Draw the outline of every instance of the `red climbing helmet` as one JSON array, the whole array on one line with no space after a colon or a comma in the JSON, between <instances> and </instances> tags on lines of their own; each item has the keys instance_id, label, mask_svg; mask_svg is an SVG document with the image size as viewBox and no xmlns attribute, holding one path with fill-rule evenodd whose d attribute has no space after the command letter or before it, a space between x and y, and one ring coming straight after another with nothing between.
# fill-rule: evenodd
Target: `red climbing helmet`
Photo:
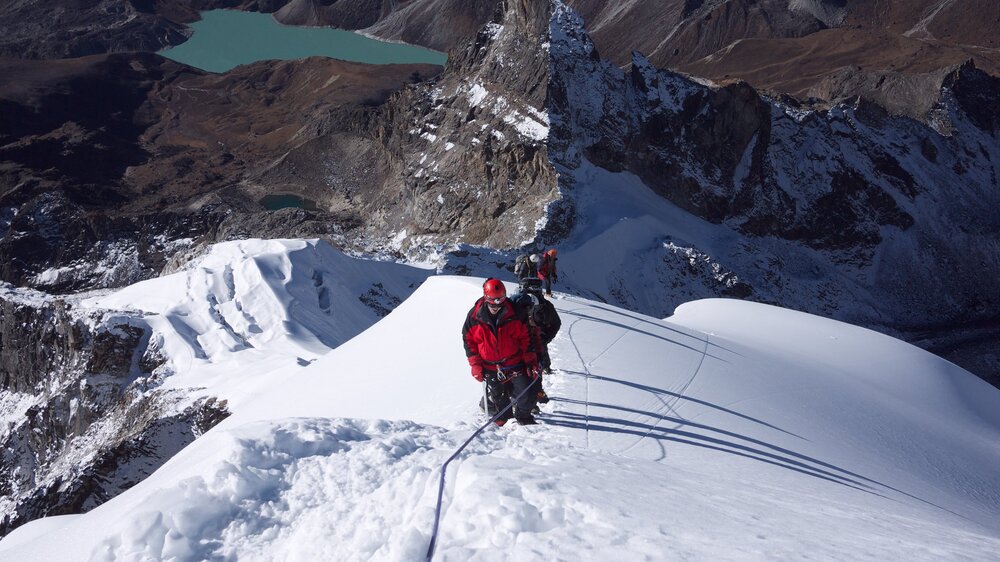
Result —
<instances>
[{"instance_id":1,"label":"red climbing helmet","mask_svg":"<svg viewBox=\"0 0 1000 562\"><path fill-rule=\"evenodd\" d=\"M500 304L506 299L506 289L503 283L497 279L491 278L486 280L483 286L484 296L486 300L494 304Z\"/></svg>"}]
</instances>

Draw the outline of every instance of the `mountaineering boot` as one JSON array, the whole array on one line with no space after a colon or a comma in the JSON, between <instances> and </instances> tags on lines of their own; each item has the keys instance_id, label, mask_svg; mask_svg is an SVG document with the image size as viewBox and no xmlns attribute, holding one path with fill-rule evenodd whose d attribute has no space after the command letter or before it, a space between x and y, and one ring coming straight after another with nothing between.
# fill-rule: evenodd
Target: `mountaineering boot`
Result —
<instances>
[{"instance_id":1,"label":"mountaineering boot","mask_svg":"<svg viewBox=\"0 0 1000 562\"><path fill-rule=\"evenodd\" d=\"M539 390L536 399L537 403L544 404L548 403L550 400L544 390Z\"/></svg>"},{"instance_id":2,"label":"mountaineering boot","mask_svg":"<svg viewBox=\"0 0 1000 562\"><path fill-rule=\"evenodd\" d=\"M537 423L534 417L529 415L530 416L515 418L519 425L536 425Z\"/></svg>"},{"instance_id":3,"label":"mountaineering boot","mask_svg":"<svg viewBox=\"0 0 1000 562\"><path fill-rule=\"evenodd\" d=\"M497 413L496 407L492 401L487 404L485 401L485 398L481 397L479 401L479 409L485 413L489 418Z\"/></svg>"},{"instance_id":4,"label":"mountaineering boot","mask_svg":"<svg viewBox=\"0 0 1000 562\"><path fill-rule=\"evenodd\" d=\"M532 408L531 412L533 415L542 413L538 405L537 404Z\"/></svg>"}]
</instances>

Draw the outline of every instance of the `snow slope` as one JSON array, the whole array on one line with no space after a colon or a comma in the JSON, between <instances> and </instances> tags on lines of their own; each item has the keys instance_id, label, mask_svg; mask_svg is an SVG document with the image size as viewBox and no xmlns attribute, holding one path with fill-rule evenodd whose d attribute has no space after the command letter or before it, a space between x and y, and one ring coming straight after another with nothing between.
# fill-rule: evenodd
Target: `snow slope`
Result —
<instances>
[{"instance_id":1,"label":"snow slope","mask_svg":"<svg viewBox=\"0 0 1000 562\"><path fill-rule=\"evenodd\" d=\"M174 273L101 296L93 293L58 297L22 288L0 287L5 303L30 314L17 313L23 334L4 335L0 347L20 345L57 358L48 364L28 361L14 366L13 388L26 389L33 382L16 381L34 364L39 383L32 393L0 391L0 439L4 444L0 484L0 520L6 521L4 531L43 514L90 509L141 480L264 385L272 385L371 326L413 292L434 270L345 256L319 240L244 240L215 245ZM71 333L68 347L57 338Z\"/></svg>"},{"instance_id":2,"label":"snow slope","mask_svg":"<svg viewBox=\"0 0 1000 562\"><path fill-rule=\"evenodd\" d=\"M151 348L165 360L157 373L161 388L203 389L201 393L225 397L231 405L256 392L259 384L273 384L278 373L295 371L363 331L386 314L434 272L405 265L348 257L320 240L249 240L220 243L176 273L144 281L110 294L81 301L79 308L137 315L152 334Z\"/></svg>"},{"instance_id":3,"label":"snow slope","mask_svg":"<svg viewBox=\"0 0 1000 562\"><path fill-rule=\"evenodd\" d=\"M665 321L568 295L555 301L564 325L552 348L556 373L545 382L553 401L544 407L543 426L490 428L449 467L438 560L756 559L991 559L1000 547L1000 393L972 375L915 347L867 330L796 312L728 299L688 302ZM469 376L458 333L465 313L480 291L481 278L432 277L382 321L329 353L270 378L267 364L235 361L229 376L259 375L259 390L233 405L233 414L135 487L85 515L29 524L0 542L0 558L14 560L412 560L424 557L432 524L440 465L477 426L480 388Z\"/></svg>"}]
</instances>

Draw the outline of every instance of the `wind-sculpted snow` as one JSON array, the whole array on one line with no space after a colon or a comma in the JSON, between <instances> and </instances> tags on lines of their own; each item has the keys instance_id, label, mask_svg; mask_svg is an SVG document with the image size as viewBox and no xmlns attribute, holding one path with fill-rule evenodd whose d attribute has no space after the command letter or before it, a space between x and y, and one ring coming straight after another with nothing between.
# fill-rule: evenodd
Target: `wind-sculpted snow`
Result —
<instances>
[{"instance_id":1,"label":"wind-sculpted snow","mask_svg":"<svg viewBox=\"0 0 1000 562\"><path fill-rule=\"evenodd\" d=\"M0 531L5 533L27 521L47 515L86 512L146 477L171 457L284 370L298 370L378 321L433 272L391 263L349 258L317 240L248 240L218 245L177 273L143 282L103 296L58 298L28 289L0 287L0 314L7 322L0 344L3 360L0 397L0 438L4 451L0 458Z\"/></svg>"},{"instance_id":2,"label":"wind-sculpted snow","mask_svg":"<svg viewBox=\"0 0 1000 562\"><path fill-rule=\"evenodd\" d=\"M183 271L136 284L111 294L84 301L83 306L139 312L152 331L151 347L167 358L159 376L170 387L197 388L225 378L228 372L240 365L261 362L271 365L309 363L369 327L433 272L390 263L351 258L316 240L250 240L215 244L207 254L187 265ZM247 388L232 388L227 394L230 399L247 392ZM238 383L252 388L251 374Z\"/></svg>"},{"instance_id":3,"label":"wind-sculpted snow","mask_svg":"<svg viewBox=\"0 0 1000 562\"><path fill-rule=\"evenodd\" d=\"M898 340L839 322L759 304L726 300L697 301L680 307L674 317L661 320L581 298L562 295L554 300L564 325L551 348L556 372L544 380L553 402L543 407L542 426L491 428L464 451L448 473L436 559L776 559L990 559L1000 546L1000 449L1000 392L960 368ZM72 551L94 560L320 560L414 560L422 557L430 537L440 465L475 428L481 387L470 378L457 331L483 280L435 276L378 324L318 360L274 377L229 417L139 485L90 513L37 528L31 523L0 543L0 555L13 559L62 560Z\"/></svg>"},{"instance_id":4,"label":"wind-sculpted snow","mask_svg":"<svg viewBox=\"0 0 1000 562\"><path fill-rule=\"evenodd\" d=\"M417 501L424 492L422 486L441 454L453 441L441 431L406 422L303 418L284 422L248 424L233 432L209 437L225 455L213 458L210 465L148 499L156 504L171 506L167 510L133 520L118 534L99 545L92 560L162 559L317 560L367 559L374 556L402 560L415 559L425 546L424 518L405 512L380 509L388 501ZM313 540L316 535L327 537L322 541ZM174 469L189 472L182 466Z\"/></svg>"}]
</instances>

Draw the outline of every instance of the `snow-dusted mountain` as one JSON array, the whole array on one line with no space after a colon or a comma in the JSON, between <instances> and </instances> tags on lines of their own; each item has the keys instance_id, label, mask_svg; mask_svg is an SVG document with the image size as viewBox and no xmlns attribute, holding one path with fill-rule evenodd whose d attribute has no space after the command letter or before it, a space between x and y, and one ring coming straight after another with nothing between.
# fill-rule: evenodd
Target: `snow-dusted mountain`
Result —
<instances>
[{"instance_id":1,"label":"snow-dusted mountain","mask_svg":"<svg viewBox=\"0 0 1000 562\"><path fill-rule=\"evenodd\" d=\"M468 378L457 365L409 367L352 339L392 310L433 273L507 276L516 254L553 246L560 248L560 290L584 299L580 328L600 321L642 329L637 312L666 317L680 304L720 295L768 303L859 324L918 343L986 377L1000 370L998 199L998 80L968 64L943 71L928 112L905 119L861 98L827 108L762 94L743 83L716 84L657 68L639 53L624 70L598 53L583 20L563 2L503 1L471 40L452 51L445 69L399 66L384 70L320 59L251 65L223 75L206 75L143 53L53 62L0 61L17 79L0 85L0 106L15 118L0 136L0 276L18 286L0 286L0 534L42 515L86 512L135 485L226 417L218 435L232 435L249 405L283 393L283 383L346 369L350 404L332 400L324 378L313 410L309 389L259 406L263 424L247 433L267 457L277 445L271 417L304 416L408 419L412 426L316 421L319 433L412 439L421 455L452 439L470 417ZM871 442L855 443L829 412L811 422L804 411L774 397L739 415L804 428L814 447L737 425L690 429L729 431L745 453L863 488L870 480L937 505L983 523L966 512L994 514L995 481L977 471L994 462L990 446L959 440L956 466L922 449L886 449L890 461L860 460L834 446L834 436L880 460ZM796 361L782 358L806 343L748 340L758 325L732 337L750 363L726 359L777 395L800 391L835 397L830 406L891 432L877 442L913 441L904 426L936 434L894 401L878 402L847 381L873 376L916 408L934 408L927 394L902 392L921 381L847 362L851 353L877 362L882 351L816 346ZM697 438L674 433L660 440L657 407L623 396L613 409L651 415L629 424L568 402L554 405L563 425L611 423L610 437L584 431L582 451L614 466L619 454ZM235 531L203 529L205 544L161 520L140 537L127 530L104 536L107 554L167 550L195 558L253 543ZM667 390L686 403L685 385L641 374L673 354L637 343L636 358L608 368L639 373L626 384ZM403 556L425 537L415 534L378 552L379 534L344 537L356 552ZM566 521L527 512L516 530L541 533L597 518L560 508ZM962 382L967 373L903 346L912 370ZM386 376L367 387L368 367L327 365L326 353L377 355ZM438 399L400 405L400 393L424 391L414 373L440 373L457 386L434 387ZM602 386L562 350L564 396L580 401L579 380ZM264 210L260 198L276 190L310 200L316 209ZM972 435L991 436L995 425L961 421L982 407L957 405L942 411ZM755 306L749 314L800 327L840 325ZM938 529L959 529L947 516L886 510ZM706 346L704 332L727 333L724 322L689 326L687 347ZM727 393L728 378L696 399L719 406L744 399ZM312 238L318 235L350 254L427 264L422 268L350 257ZM407 346L415 335L388 322L375 329ZM61 100L102 100L92 120ZM562 427L555 442L580 448L580 427ZM597 332L597 346L631 341L631 332ZM236 465L255 454L211 440ZM47 520L18 533L4 548L61 522ZM139 489L133 497L153 514L170 512ZM433 336L458 329L427 310ZM310 241L242 241L211 247L213 241L287 236ZM266 503L250 484L234 502ZM749 313L734 303L716 304L727 319ZM219 514L190 507L192 526ZM399 515L419 528L426 514L403 509ZM993 392L967 381L958 384L989 401ZM289 460L314 450L293 440ZM681 331L686 314L689 304L666 325ZM805 384L788 367L826 379ZM326 453L349 446L317 437ZM246 460L251 472L285 469ZM643 465L632 474L656 475L660 465ZM849 498L844 505L864 511L874 505ZM459 531L456 559L471 549ZM692 456L689 476L711 459ZM411 358L442 343L406 348ZM534 448L525 457L535 463L547 449ZM514 487L494 491L502 506ZM421 459L406 470L428 471ZM240 519L247 528L272 524ZM799 2L815 16L818 3ZM966 390L944 389L962 401ZM588 364L584 338L578 360Z\"/></svg>"},{"instance_id":2,"label":"snow-dusted mountain","mask_svg":"<svg viewBox=\"0 0 1000 562\"><path fill-rule=\"evenodd\" d=\"M0 469L0 518L4 532L38 516L86 512L143 479L183 447L227 416L243 395L253 395L261 384L271 384L287 369L306 365L370 326L404 300L433 270L347 257L318 241L250 241L219 244L185 265L183 269L106 295L59 298L32 291L3 287L7 318L20 318L21 332L4 333L6 389L0 396ZM255 368L245 372L240 362ZM235 370L246 376L232 378ZM18 348L34 352L17 354ZM222 387L229 380L234 388Z\"/></svg>"},{"instance_id":3,"label":"snow-dusted mountain","mask_svg":"<svg viewBox=\"0 0 1000 562\"><path fill-rule=\"evenodd\" d=\"M552 348L556 372L545 381L553 400L543 408L542 426L489 428L449 468L436 560L702 558L739 560L813 557L825 559L990 559L1000 548L1000 392L956 366L907 344L868 330L767 305L716 299L687 303L665 321L566 294L554 300L564 325ZM318 560L411 560L424 557L432 529L440 465L477 428L479 385L470 377L458 333L465 313L480 292L481 278L432 277L377 324L326 354L315 342L339 339L337 314L350 299L333 300L330 318L318 304L317 286L367 287L370 267L315 246L288 241L224 246L186 273L144 283L80 306L110 306L127 299L143 311L168 365L191 361L187 372L164 373L163 385L193 386L228 403L232 415L178 453L147 479L87 514L39 520L22 527L0 542L0 558L15 560ZM414 275L399 267L377 273L396 290L407 287ZM314 271L323 271L321 285L313 285Z\"/></svg>"},{"instance_id":4,"label":"snow-dusted mountain","mask_svg":"<svg viewBox=\"0 0 1000 562\"><path fill-rule=\"evenodd\" d=\"M719 87L654 67L638 52L626 72L600 57L578 14L557 2L550 22L549 157L559 179L561 199L555 203L546 228L562 227L548 238L559 243L566 288L655 316L666 316L681 302L709 296L735 296L832 317L919 341L984 374L995 372L1000 357L979 343L995 340L998 297L994 281L1000 270L997 178L1000 174L998 80L967 65L950 73L927 123L894 115L862 99L817 112L790 100L767 98L743 83ZM963 334L970 347L962 349Z\"/></svg>"},{"instance_id":5,"label":"snow-dusted mountain","mask_svg":"<svg viewBox=\"0 0 1000 562\"><path fill-rule=\"evenodd\" d=\"M841 319L899 336L942 354L987 378L1000 371L996 347L1000 301L990 282L1000 270L997 214L1000 118L997 79L969 65L936 70L934 87L920 89L923 110L913 120L854 97L832 107L765 95L738 81L717 85L657 68L636 53L624 70L597 51L583 19L564 2L503 1L473 37L453 48L445 68L397 67L378 69L320 60L254 64L220 76L206 76L147 54L41 63L3 63L17 79L0 90L15 125L3 132L0 210L0 276L12 283L52 292L114 287L157 275L172 252L218 241L243 238L324 237L351 251L421 260L435 254L450 272L494 273L511 265L515 254L555 244L564 250L567 289L659 317L681 302L705 296L738 296ZM110 84L123 95L92 120L65 106L58 92L70 92L75 99L105 100L91 84ZM275 192L308 200L314 209L266 211L261 202ZM833 22L836 2L796 2L793 12ZM748 8L760 3L714 2L688 5L688 16ZM588 244L616 250L608 259L585 262L577 249ZM345 6L298 1L304 15ZM903 98L914 91L887 78L886 95ZM619 15L644 13L650 2L628 2ZM594 23L606 34L613 14L602 8ZM432 2L413 2L394 14L428 8ZM788 12L789 3L767 2L775 10ZM252 121L261 132L249 134L243 125ZM594 3L575 4L593 15Z\"/></svg>"}]
</instances>

